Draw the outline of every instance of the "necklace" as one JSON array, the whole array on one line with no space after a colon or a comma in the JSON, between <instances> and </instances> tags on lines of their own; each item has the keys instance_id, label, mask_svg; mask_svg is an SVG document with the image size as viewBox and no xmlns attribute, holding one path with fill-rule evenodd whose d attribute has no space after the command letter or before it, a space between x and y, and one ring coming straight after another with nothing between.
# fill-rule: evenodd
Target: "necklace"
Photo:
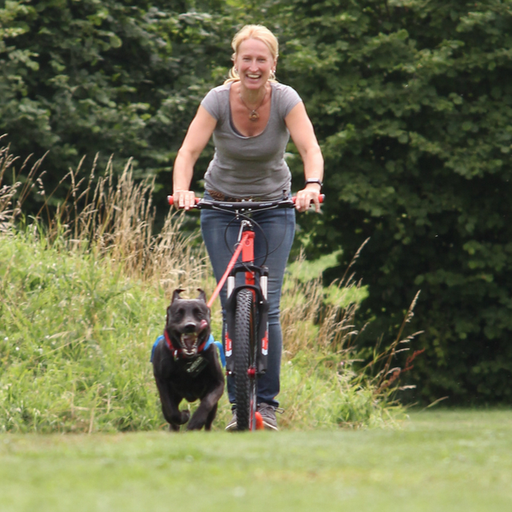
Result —
<instances>
[{"instance_id":1,"label":"necklace","mask_svg":"<svg viewBox=\"0 0 512 512\"><path fill-rule=\"evenodd\" d=\"M241 101L245 107L249 110L249 120L253 122L256 122L259 118L260 117L257 111L261 106L266 96L266 90L265 93L259 105L254 109L249 108L242 98L241 92L239 92L239 96Z\"/></svg>"}]
</instances>

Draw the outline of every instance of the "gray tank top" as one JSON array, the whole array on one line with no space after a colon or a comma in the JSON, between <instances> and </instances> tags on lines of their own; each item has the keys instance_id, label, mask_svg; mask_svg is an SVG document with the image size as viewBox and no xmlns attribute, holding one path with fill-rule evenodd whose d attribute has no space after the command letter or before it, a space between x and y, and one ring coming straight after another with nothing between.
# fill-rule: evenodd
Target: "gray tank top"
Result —
<instances>
[{"instance_id":1,"label":"gray tank top","mask_svg":"<svg viewBox=\"0 0 512 512\"><path fill-rule=\"evenodd\" d=\"M229 101L230 83L214 88L206 96L200 104L218 121L212 137L215 145L215 153L205 175L205 189L219 192L233 198L256 197L266 200L275 200L290 192L291 182L291 173L284 159L284 154L290 135L284 120L288 113L302 100L293 88L279 83L270 82L272 88L270 118L263 132L256 136L249 137L241 135L233 126Z\"/></svg>"}]
</instances>

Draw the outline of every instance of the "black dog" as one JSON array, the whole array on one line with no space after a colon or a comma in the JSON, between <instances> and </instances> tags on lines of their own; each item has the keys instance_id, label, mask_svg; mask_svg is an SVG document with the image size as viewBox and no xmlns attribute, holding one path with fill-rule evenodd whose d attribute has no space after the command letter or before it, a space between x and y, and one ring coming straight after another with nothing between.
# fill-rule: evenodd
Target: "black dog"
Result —
<instances>
[{"instance_id":1,"label":"black dog","mask_svg":"<svg viewBox=\"0 0 512 512\"><path fill-rule=\"evenodd\" d=\"M164 417L170 425L170 430L176 431L189 420L190 414L188 410L178 410L182 399L193 402L199 399L200 404L187 425L188 430L200 429L204 426L206 430L210 430L217 411L217 406L224 389L224 375L218 359L216 345L210 341L210 313L204 291L200 290L199 298L193 300L181 299L179 294L184 290L176 290L167 311L167 318L164 333L155 344L152 355L153 371L160 397Z\"/></svg>"}]
</instances>

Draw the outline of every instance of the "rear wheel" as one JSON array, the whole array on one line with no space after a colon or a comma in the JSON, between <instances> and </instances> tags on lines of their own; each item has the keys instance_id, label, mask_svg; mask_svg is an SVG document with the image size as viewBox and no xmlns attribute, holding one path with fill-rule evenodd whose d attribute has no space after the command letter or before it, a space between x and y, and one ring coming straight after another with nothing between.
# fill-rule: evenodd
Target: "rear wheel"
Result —
<instances>
[{"instance_id":1,"label":"rear wheel","mask_svg":"<svg viewBox=\"0 0 512 512\"><path fill-rule=\"evenodd\" d=\"M235 319L235 338L233 347L237 420L237 430L256 430L255 420L257 384L256 371L257 334L257 314L254 296L252 290L243 289L238 292Z\"/></svg>"}]
</instances>

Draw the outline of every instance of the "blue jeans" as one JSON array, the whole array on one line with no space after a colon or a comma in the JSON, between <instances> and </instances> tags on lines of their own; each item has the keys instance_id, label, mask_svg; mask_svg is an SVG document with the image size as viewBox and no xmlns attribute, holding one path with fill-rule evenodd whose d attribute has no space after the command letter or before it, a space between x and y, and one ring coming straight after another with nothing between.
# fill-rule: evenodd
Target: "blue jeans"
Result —
<instances>
[{"instance_id":1,"label":"blue jeans","mask_svg":"<svg viewBox=\"0 0 512 512\"><path fill-rule=\"evenodd\" d=\"M276 209L267 211L253 212L252 217L259 227L255 227L255 265L265 265L269 268L268 289L269 312L268 317L269 352L267 373L258 377L257 403L264 402L277 407L278 403L275 399L280 389L280 372L282 348L282 337L280 321L280 302L283 278L295 231L295 209ZM234 219L234 215L214 210L201 210L201 225L202 235L209 255L217 282L221 279L231 258L239 234L240 222ZM230 402L235 405L234 379L228 375L228 394ZM225 322L226 285L220 292L224 324L222 338L224 342ZM243 282L244 277L242 272L238 277ZM205 192L205 199L211 199L209 195Z\"/></svg>"}]
</instances>

